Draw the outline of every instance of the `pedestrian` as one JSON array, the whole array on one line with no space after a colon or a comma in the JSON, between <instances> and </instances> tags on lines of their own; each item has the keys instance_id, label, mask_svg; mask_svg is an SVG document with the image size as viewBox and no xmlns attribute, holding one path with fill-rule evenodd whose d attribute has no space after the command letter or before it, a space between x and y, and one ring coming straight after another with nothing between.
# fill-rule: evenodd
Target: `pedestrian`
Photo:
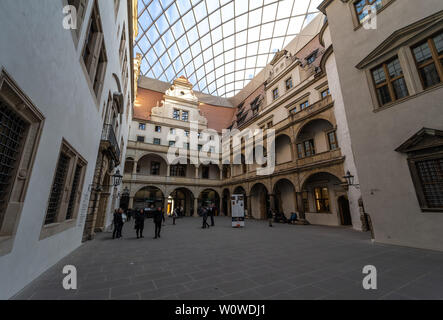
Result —
<instances>
[{"instance_id":1,"label":"pedestrian","mask_svg":"<svg viewBox=\"0 0 443 320\"><path fill-rule=\"evenodd\" d=\"M180 209L178 208L180 207L176 207L176 209L175 207L172 213L173 225L175 225L176 219L179 214Z\"/></svg>"},{"instance_id":2,"label":"pedestrian","mask_svg":"<svg viewBox=\"0 0 443 320\"><path fill-rule=\"evenodd\" d=\"M216 208L214 203L211 203L209 209L209 214L211 221L211 225L212 227L215 226L214 219L214 217L216 213Z\"/></svg>"},{"instance_id":3,"label":"pedestrian","mask_svg":"<svg viewBox=\"0 0 443 320\"><path fill-rule=\"evenodd\" d=\"M118 238L122 238L122 232L123 226L126 221L126 215L124 213L122 208L119 208L118 211L121 218L121 222L119 226L118 233Z\"/></svg>"},{"instance_id":4,"label":"pedestrian","mask_svg":"<svg viewBox=\"0 0 443 320\"><path fill-rule=\"evenodd\" d=\"M120 209L115 209L114 212L113 219L113 223L114 227L112 239L119 238L121 237L121 231L123 223L122 215L121 214L119 210Z\"/></svg>"},{"instance_id":5,"label":"pedestrian","mask_svg":"<svg viewBox=\"0 0 443 320\"><path fill-rule=\"evenodd\" d=\"M137 239L141 238L145 238L143 236L144 224L145 216L144 211L145 210L141 209L135 214L134 218L135 220L135 227L137 238Z\"/></svg>"},{"instance_id":6,"label":"pedestrian","mask_svg":"<svg viewBox=\"0 0 443 320\"><path fill-rule=\"evenodd\" d=\"M179 216L180 215L182 218L185 214L184 213L184 209L182 205L180 208Z\"/></svg>"},{"instance_id":7,"label":"pedestrian","mask_svg":"<svg viewBox=\"0 0 443 320\"><path fill-rule=\"evenodd\" d=\"M158 207L154 212L153 218L155 226L155 235L154 239L160 238L160 235L162 223L164 220L164 215L161 207Z\"/></svg>"},{"instance_id":8,"label":"pedestrian","mask_svg":"<svg viewBox=\"0 0 443 320\"><path fill-rule=\"evenodd\" d=\"M272 222L274 214L273 210L271 209L269 209L267 215L268 220L269 224L269 227L273 227Z\"/></svg>"},{"instance_id":9,"label":"pedestrian","mask_svg":"<svg viewBox=\"0 0 443 320\"><path fill-rule=\"evenodd\" d=\"M202 227L203 229L207 227L208 228L211 226L207 223L208 213L208 208L207 208L204 206L202 206L201 209L201 215L203 219L203 223Z\"/></svg>"}]
</instances>

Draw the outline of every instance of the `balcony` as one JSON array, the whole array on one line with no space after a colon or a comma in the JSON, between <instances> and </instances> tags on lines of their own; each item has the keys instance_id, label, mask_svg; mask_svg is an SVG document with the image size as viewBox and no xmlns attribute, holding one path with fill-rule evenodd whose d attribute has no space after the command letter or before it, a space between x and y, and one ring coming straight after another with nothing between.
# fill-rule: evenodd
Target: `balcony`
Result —
<instances>
[{"instance_id":1,"label":"balcony","mask_svg":"<svg viewBox=\"0 0 443 320\"><path fill-rule=\"evenodd\" d=\"M103 128L102 134L101 137L101 148L109 153L117 165L120 163L120 151L118 143L116 138L114 129L112 125L110 124L105 124Z\"/></svg>"},{"instance_id":2,"label":"balcony","mask_svg":"<svg viewBox=\"0 0 443 320\"><path fill-rule=\"evenodd\" d=\"M218 187L222 185L222 180L216 179L207 179L187 177L167 176L150 175L125 173L123 179L124 182L128 183L155 184L171 184L178 185L197 186L214 187Z\"/></svg>"},{"instance_id":3,"label":"balcony","mask_svg":"<svg viewBox=\"0 0 443 320\"><path fill-rule=\"evenodd\" d=\"M341 150L340 149L336 149L330 151L319 153L309 157L301 158L297 160L297 166L299 167L303 167L315 164L327 162L334 160L337 160L342 158Z\"/></svg>"},{"instance_id":4,"label":"balcony","mask_svg":"<svg viewBox=\"0 0 443 320\"><path fill-rule=\"evenodd\" d=\"M297 112L291 114L291 120L294 121L299 121L304 119L310 116L318 113L322 111L328 107L333 104L332 96L329 95L323 99L320 100L306 108Z\"/></svg>"}]
</instances>

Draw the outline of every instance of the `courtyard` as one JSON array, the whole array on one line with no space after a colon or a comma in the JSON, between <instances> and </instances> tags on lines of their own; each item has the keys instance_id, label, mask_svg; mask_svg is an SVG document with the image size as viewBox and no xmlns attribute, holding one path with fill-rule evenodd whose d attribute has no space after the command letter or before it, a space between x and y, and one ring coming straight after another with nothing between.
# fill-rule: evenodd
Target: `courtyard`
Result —
<instances>
[{"instance_id":1,"label":"courtyard","mask_svg":"<svg viewBox=\"0 0 443 320\"><path fill-rule=\"evenodd\" d=\"M172 219L167 218L160 239L153 240L154 226L152 220L145 221L144 239L136 239L132 221L125 224L122 239L111 240L111 232L98 233L95 240L86 242L18 293L13 299L48 300L72 299L81 300L103 300L114 299L137 300L163 299L198 300L232 300L251 299L255 300L342 299L443 299L443 253L431 251L372 243L369 234L342 227L302 226L276 224L270 229L266 221L248 220L244 229L232 229L229 217L216 217L215 226L208 229L201 229L201 218L179 218L176 225L172 225ZM61 284L65 276L62 272L64 265L73 265L77 268L78 285L77 290L65 290ZM361 283L365 276L362 272L364 265L374 265L377 269L377 290L365 290Z\"/></svg>"}]
</instances>

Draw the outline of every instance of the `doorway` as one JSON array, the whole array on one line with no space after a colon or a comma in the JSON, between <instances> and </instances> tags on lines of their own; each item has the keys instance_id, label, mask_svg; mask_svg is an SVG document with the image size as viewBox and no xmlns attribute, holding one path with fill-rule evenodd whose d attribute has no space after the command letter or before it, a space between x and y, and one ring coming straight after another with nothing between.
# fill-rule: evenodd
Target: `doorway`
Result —
<instances>
[{"instance_id":1,"label":"doorway","mask_svg":"<svg viewBox=\"0 0 443 320\"><path fill-rule=\"evenodd\" d=\"M350 211L349 201L347 197L345 196L340 196L338 199L338 204L340 215L341 220L341 224L344 226L352 226L352 221Z\"/></svg>"}]
</instances>

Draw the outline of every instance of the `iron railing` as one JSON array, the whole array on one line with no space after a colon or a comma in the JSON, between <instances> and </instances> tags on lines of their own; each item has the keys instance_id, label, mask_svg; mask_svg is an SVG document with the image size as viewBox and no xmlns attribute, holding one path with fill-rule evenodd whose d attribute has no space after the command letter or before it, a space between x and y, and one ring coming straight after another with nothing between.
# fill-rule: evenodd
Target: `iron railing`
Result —
<instances>
[{"instance_id":1,"label":"iron railing","mask_svg":"<svg viewBox=\"0 0 443 320\"><path fill-rule=\"evenodd\" d=\"M101 137L101 141L107 143L108 145L108 149L110 152L116 163L120 163L120 149L116 138L114 129L112 125L110 124L105 124L103 127L102 135Z\"/></svg>"}]
</instances>

